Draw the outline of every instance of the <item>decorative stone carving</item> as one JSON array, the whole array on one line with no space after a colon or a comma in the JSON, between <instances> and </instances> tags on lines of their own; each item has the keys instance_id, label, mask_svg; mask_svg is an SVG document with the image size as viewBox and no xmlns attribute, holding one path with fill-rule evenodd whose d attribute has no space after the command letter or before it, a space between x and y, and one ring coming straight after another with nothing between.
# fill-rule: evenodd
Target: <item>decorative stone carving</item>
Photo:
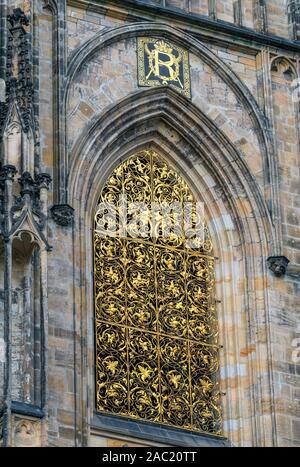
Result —
<instances>
[{"instance_id":1,"label":"decorative stone carving","mask_svg":"<svg viewBox=\"0 0 300 467\"><path fill-rule=\"evenodd\" d=\"M271 68L272 73L276 74L277 75L281 78L285 80L290 82L294 80L296 77L296 73L292 63L286 59L282 57L277 57L273 60Z\"/></svg>"},{"instance_id":2,"label":"decorative stone carving","mask_svg":"<svg viewBox=\"0 0 300 467\"><path fill-rule=\"evenodd\" d=\"M34 113L33 96L32 59L31 41L30 35L26 30L29 24L29 19L20 8L16 8L7 18L9 26L9 31L6 64L7 62L5 89L5 95L0 102L0 141L3 136L4 131L10 122L11 109L16 105L18 109L18 115L21 121L23 131L27 133L31 130L36 139L35 144L38 144L37 137L37 123Z\"/></svg>"},{"instance_id":3,"label":"decorative stone carving","mask_svg":"<svg viewBox=\"0 0 300 467\"><path fill-rule=\"evenodd\" d=\"M290 38L294 40L299 40L300 36L300 0L289 0L287 4L287 9L289 28Z\"/></svg>"},{"instance_id":4,"label":"decorative stone carving","mask_svg":"<svg viewBox=\"0 0 300 467\"><path fill-rule=\"evenodd\" d=\"M21 186L21 194L23 197L26 193L32 197L36 190L36 185L29 172L24 172L20 178L19 177L19 182Z\"/></svg>"},{"instance_id":5,"label":"decorative stone carving","mask_svg":"<svg viewBox=\"0 0 300 467\"><path fill-rule=\"evenodd\" d=\"M40 422L32 420L25 419L21 419L18 417L14 417L15 427L14 425L13 440L13 447L39 447L41 444L41 427Z\"/></svg>"},{"instance_id":6,"label":"decorative stone carving","mask_svg":"<svg viewBox=\"0 0 300 467\"><path fill-rule=\"evenodd\" d=\"M74 209L70 206L66 204L62 204L60 205L56 205L52 206L51 211L52 217L53 219L58 225L66 227L71 226L73 222L74 216Z\"/></svg>"},{"instance_id":7,"label":"decorative stone carving","mask_svg":"<svg viewBox=\"0 0 300 467\"><path fill-rule=\"evenodd\" d=\"M25 14L20 8L17 8L13 10L13 14L10 15L9 14L7 18L13 28L17 26L19 27L23 26L27 26L29 25L29 21L28 17Z\"/></svg>"},{"instance_id":8,"label":"decorative stone carving","mask_svg":"<svg viewBox=\"0 0 300 467\"><path fill-rule=\"evenodd\" d=\"M18 422L15 429L15 441L18 447L19 446L32 446L35 435L34 425L30 422L26 421L21 420L23 421Z\"/></svg>"},{"instance_id":9,"label":"decorative stone carving","mask_svg":"<svg viewBox=\"0 0 300 467\"><path fill-rule=\"evenodd\" d=\"M14 344L10 340L10 330L16 321L16 308L28 333L21 336L24 343L21 352L25 359L15 364L14 351L6 352L4 378L4 388L3 446L41 446L41 423L34 420L24 420L13 415L12 400L21 394L25 403L32 403L39 407L45 384L41 370L35 380L32 376L35 371L32 365L36 355L45 355L45 350L36 338L31 342L30 330L32 326L34 313L41 313L40 323L45 309L45 285L40 279L45 264L43 260L44 252L52 250L46 239L47 201L47 191L52 178L46 173L37 174L33 179L34 168L39 145L37 124L33 99L33 73L32 69L33 59L31 36L27 31L29 20L22 10L16 8L8 18L8 42L6 62L5 101L0 103L0 144L3 140L2 163L0 170L0 233L4 240L4 282L5 286L4 305L8 317L4 321L4 341L8 349L13 349ZM23 379L10 388L8 383L11 372L18 371L21 367ZM19 308L19 298L15 299L15 290L20 290L20 286L22 291L22 306ZM31 300L31 277L35 278L37 287ZM15 279L14 273L21 266L23 276L19 281ZM23 252L30 267L20 260L19 251ZM38 266L36 275L32 274L31 266L33 261ZM32 397L37 383L41 396ZM40 325L39 331L43 337L46 331ZM16 172L20 171L20 177L15 181ZM16 283L19 289L12 289Z\"/></svg>"},{"instance_id":10,"label":"decorative stone carving","mask_svg":"<svg viewBox=\"0 0 300 467\"><path fill-rule=\"evenodd\" d=\"M36 176L36 182L39 189L44 188L49 189L49 186L52 180L50 175L46 173L41 173Z\"/></svg>"},{"instance_id":11,"label":"decorative stone carving","mask_svg":"<svg viewBox=\"0 0 300 467\"><path fill-rule=\"evenodd\" d=\"M267 263L269 268L274 274L277 277L281 277L286 274L287 267L290 261L284 256L272 256L267 259Z\"/></svg>"},{"instance_id":12,"label":"decorative stone carving","mask_svg":"<svg viewBox=\"0 0 300 467\"><path fill-rule=\"evenodd\" d=\"M13 181L14 177L17 172L16 167L8 164L8 165L3 166L1 171L0 174L0 184L2 181L2 183L6 181L4 180L9 180Z\"/></svg>"}]
</instances>

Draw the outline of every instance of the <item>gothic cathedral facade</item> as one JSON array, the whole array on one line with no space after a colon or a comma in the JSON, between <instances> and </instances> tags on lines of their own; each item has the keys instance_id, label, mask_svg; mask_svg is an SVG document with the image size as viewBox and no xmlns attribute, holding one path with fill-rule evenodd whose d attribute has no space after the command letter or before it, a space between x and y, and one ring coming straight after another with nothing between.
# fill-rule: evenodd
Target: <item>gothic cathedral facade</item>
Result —
<instances>
[{"instance_id":1,"label":"gothic cathedral facade","mask_svg":"<svg viewBox=\"0 0 300 467\"><path fill-rule=\"evenodd\" d=\"M300 133L300 0L0 0L0 446L102 446L106 447L137 446L300 446Z\"/></svg>"}]
</instances>

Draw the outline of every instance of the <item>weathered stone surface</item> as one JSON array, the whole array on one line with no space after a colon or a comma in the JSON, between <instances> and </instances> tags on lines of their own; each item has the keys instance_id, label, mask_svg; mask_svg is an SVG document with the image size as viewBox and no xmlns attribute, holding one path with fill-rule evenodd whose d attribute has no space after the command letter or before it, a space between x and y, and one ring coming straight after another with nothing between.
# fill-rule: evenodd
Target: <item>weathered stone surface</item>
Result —
<instances>
[{"instance_id":1,"label":"weathered stone surface","mask_svg":"<svg viewBox=\"0 0 300 467\"><path fill-rule=\"evenodd\" d=\"M300 384L299 344L300 216L298 77L300 45L288 40L298 38L297 0L289 0L287 11L282 0L237 1L175 0L132 1L106 0L89 5L78 0L75 5L49 0L34 2L34 10L27 12L30 21L35 16L30 48L30 119L36 145L31 147L29 127L23 128L17 112L9 114L8 107L1 107L10 129L1 157L0 198L0 289L0 413L4 444L16 446L140 446L177 444L171 433L157 439L151 427L135 430L114 418L106 423L95 416L95 377L93 259L93 218L99 194L113 168L142 147L154 149L176 166L203 202L216 258L216 304L219 320L220 344L220 380L223 397L223 432L231 444L242 446L297 446L300 442L299 388ZM140 88L137 79L137 36L161 37L189 51L192 99L188 100L169 87ZM0 22L0 80L6 78L8 33L6 17L2 15ZM12 240L13 218L26 211L23 229L32 236ZM29 415L12 411L11 400L28 404ZM8 169L13 163L19 173L15 179ZM191 444L191 437L182 435L181 443ZM2 417L2 398L9 408ZM5 372L4 362L8 355L10 372ZM8 381L9 393L4 393L4 381ZM14 2L17 8L24 2Z\"/></svg>"}]
</instances>

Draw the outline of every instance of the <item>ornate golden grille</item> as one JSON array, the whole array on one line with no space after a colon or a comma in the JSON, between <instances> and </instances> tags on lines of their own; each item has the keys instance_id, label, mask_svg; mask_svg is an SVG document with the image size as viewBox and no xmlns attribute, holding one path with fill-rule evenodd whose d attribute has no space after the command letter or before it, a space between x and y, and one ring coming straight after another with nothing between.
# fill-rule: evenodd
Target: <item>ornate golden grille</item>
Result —
<instances>
[{"instance_id":1,"label":"ornate golden grille","mask_svg":"<svg viewBox=\"0 0 300 467\"><path fill-rule=\"evenodd\" d=\"M167 239L153 234L153 226L147 230L143 238L135 238L127 232L127 237L104 237L97 232L96 226L99 219L96 213L94 236L94 267L96 342L96 387L98 411L135 418L197 431L220 433L221 415L218 385L216 380L218 369L217 321L213 297L214 285L214 260L211 241L206 227L204 236L197 249L187 248L184 236L179 237L171 233ZM183 203L194 201L191 191L182 178L174 171L154 151L142 151L115 169L102 191L99 202L109 202L119 206L119 195L126 195L128 202L144 202L150 207L152 202L165 203L180 202L183 210ZM161 230L161 219L159 214L154 229Z\"/></svg>"}]
</instances>

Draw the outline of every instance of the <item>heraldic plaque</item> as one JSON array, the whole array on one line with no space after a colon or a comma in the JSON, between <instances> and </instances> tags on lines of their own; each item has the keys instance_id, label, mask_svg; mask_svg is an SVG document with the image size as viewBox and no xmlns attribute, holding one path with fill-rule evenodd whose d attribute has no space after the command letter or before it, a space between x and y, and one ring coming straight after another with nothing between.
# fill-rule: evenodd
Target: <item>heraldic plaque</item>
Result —
<instances>
[{"instance_id":1,"label":"heraldic plaque","mask_svg":"<svg viewBox=\"0 0 300 467\"><path fill-rule=\"evenodd\" d=\"M138 80L139 86L143 86L150 87L164 85L173 85L181 93L191 99L190 71L189 64L189 55L187 51L168 42L157 38L138 38Z\"/></svg>"}]
</instances>

